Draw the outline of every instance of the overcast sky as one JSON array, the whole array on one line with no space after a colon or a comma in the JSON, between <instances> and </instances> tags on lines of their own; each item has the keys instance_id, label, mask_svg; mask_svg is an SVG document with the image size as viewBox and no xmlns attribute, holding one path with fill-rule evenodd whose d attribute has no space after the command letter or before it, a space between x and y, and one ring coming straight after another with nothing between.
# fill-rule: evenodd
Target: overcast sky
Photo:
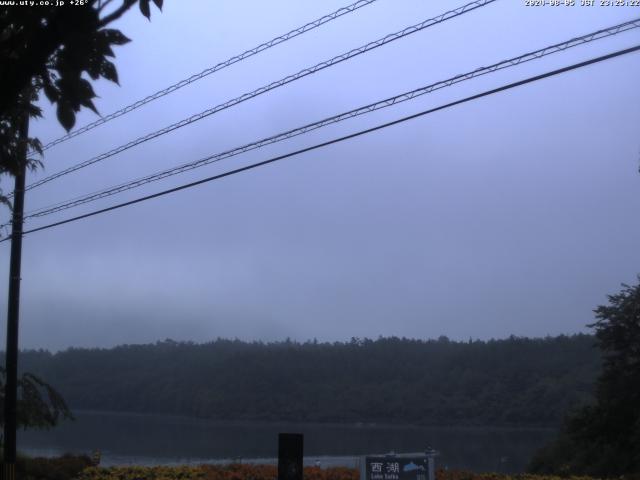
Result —
<instances>
[{"instance_id":1,"label":"overcast sky","mask_svg":"<svg viewBox=\"0 0 640 480\"><path fill-rule=\"evenodd\" d=\"M219 336L246 339L347 340L351 337L403 336L430 339L444 334L454 339L582 333L593 319L592 309L640 274L640 88L640 53L635 53L420 118L385 130L147 202L24 237L20 342L22 348L94 347L165 339L207 341ZM29 192L25 203L28 211L236 146L511 57L640 16L640 7L526 7L523 0L501 0L310 76ZM116 25L134 41L116 50L121 87L102 81L95 84L100 112L104 115L258 44L347 4L348 0L290 1L167 0L162 14L154 10L151 23L133 10ZM174 122L358 46L463 4L455 1L382 0L214 75L46 152L44 171L29 175L28 183ZM640 43L640 28L433 93L415 100L123 194L27 223L31 228L207 176L388 121L526 77ZM31 132L45 142L64 134L46 100L42 100L46 119L32 122ZM6 312L9 243L1 247L0 311ZM77 126L95 120L95 113L82 112ZM2 188L11 190L9 178L2 179Z\"/></svg>"}]
</instances>

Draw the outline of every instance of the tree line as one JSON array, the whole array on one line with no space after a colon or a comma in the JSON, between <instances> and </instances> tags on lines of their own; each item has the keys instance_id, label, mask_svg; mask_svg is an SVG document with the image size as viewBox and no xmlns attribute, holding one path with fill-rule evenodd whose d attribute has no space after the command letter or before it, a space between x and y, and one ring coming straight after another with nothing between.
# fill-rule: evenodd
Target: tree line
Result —
<instances>
[{"instance_id":1,"label":"tree line","mask_svg":"<svg viewBox=\"0 0 640 480\"><path fill-rule=\"evenodd\" d=\"M240 420L389 423L447 425L558 425L566 412L590 401L601 360L593 336L581 334L537 339L514 337L502 340L457 342L444 337L434 340L418 340L402 338L352 339L348 342L322 343L315 341L300 343L288 340L270 343L220 339L200 344L167 340L147 345L124 345L108 349L72 348L55 353L42 350L21 351L20 366L23 371L34 373L54 385L72 409L82 409L187 415L211 419Z\"/></svg>"}]
</instances>

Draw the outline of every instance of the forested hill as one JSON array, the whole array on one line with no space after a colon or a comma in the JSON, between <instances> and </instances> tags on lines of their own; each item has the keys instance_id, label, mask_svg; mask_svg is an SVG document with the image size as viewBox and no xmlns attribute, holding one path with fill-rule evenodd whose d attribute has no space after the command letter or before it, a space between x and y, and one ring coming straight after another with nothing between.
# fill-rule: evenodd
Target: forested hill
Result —
<instances>
[{"instance_id":1,"label":"forested hill","mask_svg":"<svg viewBox=\"0 0 640 480\"><path fill-rule=\"evenodd\" d=\"M589 400L600 365L599 352L591 335L534 339L512 337L505 340L454 342L444 338L426 341L392 338L334 343L307 342L249 343L221 339L205 344L179 343L169 340L148 345L127 345L109 349L71 349L53 354L45 351L25 351L20 356L20 369L40 375L60 391L73 409L85 409L190 415L218 419L282 420L324 422L380 422L434 424L480 424L557 425L570 407Z\"/></svg>"}]
</instances>

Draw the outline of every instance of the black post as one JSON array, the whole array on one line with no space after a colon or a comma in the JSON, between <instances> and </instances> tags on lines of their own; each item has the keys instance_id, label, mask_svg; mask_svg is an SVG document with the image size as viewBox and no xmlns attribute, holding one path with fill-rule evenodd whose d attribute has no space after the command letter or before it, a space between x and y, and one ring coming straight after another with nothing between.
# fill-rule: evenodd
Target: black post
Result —
<instances>
[{"instance_id":1,"label":"black post","mask_svg":"<svg viewBox=\"0 0 640 480\"><path fill-rule=\"evenodd\" d=\"M294 433L280 433L278 437L278 480L303 480L303 435Z\"/></svg>"},{"instance_id":2,"label":"black post","mask_svg":"<svg viewBox=\"0 0 640 480\"><path fill-rule=\"evenodd\" d=\"M4 418L4 457L3 480L15 480L17 414L16 416L17 391L18 334L22 240L26 167L27 143L29 120L26 113L20 129L20 144L18 150L18 170L15 177L12 224L8 302L6 349L6 372Z\"/></svg>"}]
</instances>

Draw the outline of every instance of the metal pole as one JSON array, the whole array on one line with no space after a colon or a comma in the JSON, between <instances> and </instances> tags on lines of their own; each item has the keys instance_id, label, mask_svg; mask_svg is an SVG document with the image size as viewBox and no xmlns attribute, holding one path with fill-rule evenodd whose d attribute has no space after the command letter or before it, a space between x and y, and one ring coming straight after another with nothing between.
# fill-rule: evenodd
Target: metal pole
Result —
<instances>
[{"instance_id":1,"label":"metal pole","mask_svg":"<svg viewBox=\"0 0 640 480\"><path fill-rule=\"evenodd\" d=\"M279 433L278 438L278 480L303 480L303 445L304 439L303 434L293 433Z\"/></svg>"},{"instance_id":2,"label":"metal pole","mask_svg":"<svg viewBox=\"0 0 640 480\"><path fill-rule=\"evenodd\" d=\"M17 374L19 310L22 240L24 205L27 144L29 121L28 114L25 114L19 130L20 142L18 149L18 170L15 176L14 199L13 208L8 298L6 350L6 359L5 363L6 373L4 413L4 461L3 476L4 480L15 480L16 444L17 414L16 410L17 400Z\"/></svg>"}]
</instances>

